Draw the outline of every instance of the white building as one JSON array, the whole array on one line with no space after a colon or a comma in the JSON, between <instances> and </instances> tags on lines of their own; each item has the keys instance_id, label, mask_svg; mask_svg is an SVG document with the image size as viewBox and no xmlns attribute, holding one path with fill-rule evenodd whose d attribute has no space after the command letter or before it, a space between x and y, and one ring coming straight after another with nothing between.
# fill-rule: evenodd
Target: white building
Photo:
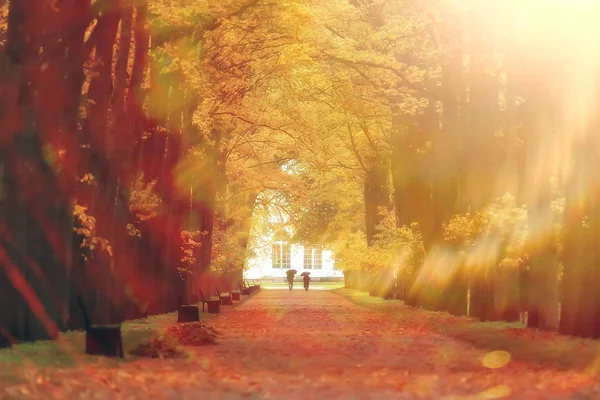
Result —
<instances>
[{"instance_id":1,"label":"white building","mask_svg":"<svg viewBox=\"0 0 600 400\"><path fill-rule=\"evenodd\" d=\"M271 246L269 254L258 255L255 258L248 260L248 265L244 273L245 279L286 279L286 270L293 269L298 271L297 277L303 272L310 272L311 279L328 278L343 278L343 272L335 269L333 255L332 251L323 249L319 247L307 247L297 244L289 244L283 241L274 241Z\"/></svg>"},{"instance_id":2,"label":"white building","mask_svg":"<svg viewBox=\"0 0 600 400\"><path fill-rule=\"evenodd\" d=\"M278 200L276 195L271 192L265 192L257 198L257 204L267 204L267 213L254 213L253 228L250 233L253 238L248 244L251 256L246 262L244 273L244 279L285 280L287 271L294 268L297 272L297 277L303 272L310 272L310 277L317 280L321 278L336 279L343 279L343 272L335 269L333 251L325 249L320 246L307 246L292 243L293 233L293 227L289 223L289 215L283 210L274 205ZM289 168L285 172L294 173Z\"/></svg>"}]
</instances>

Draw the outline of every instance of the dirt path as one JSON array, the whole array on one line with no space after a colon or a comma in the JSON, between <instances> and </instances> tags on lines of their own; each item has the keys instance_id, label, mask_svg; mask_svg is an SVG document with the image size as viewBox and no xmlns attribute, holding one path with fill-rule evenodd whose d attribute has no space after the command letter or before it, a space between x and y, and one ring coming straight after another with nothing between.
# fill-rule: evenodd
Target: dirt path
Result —
<instances>
[{"instance_id":1,"label":"dirt path","mask_svg":"<svg viewBox=\"0 0 600 400\"><path fill-rule=\"evenodd\" d=\"M401 318L391 313L389 307L360 307L342 296L323 290L263 290L250 300L236 307L227 309L210 324L222 334L217 346L188 348L193 356L187 360L158 360L136 359L118 363L109 360L67 368L47 367L36 369L28 384L4 388L9 398L162 399L236 399L240 398L313 399L464 399L508 398L537 399L572 399L599 398L599 381L593 376L571 369L558 370L554 366L508 359L508 353L475 347L465 341L440 333L439 325L463 322L444 315L403 308Z\"/></svg>"}]
</instances>

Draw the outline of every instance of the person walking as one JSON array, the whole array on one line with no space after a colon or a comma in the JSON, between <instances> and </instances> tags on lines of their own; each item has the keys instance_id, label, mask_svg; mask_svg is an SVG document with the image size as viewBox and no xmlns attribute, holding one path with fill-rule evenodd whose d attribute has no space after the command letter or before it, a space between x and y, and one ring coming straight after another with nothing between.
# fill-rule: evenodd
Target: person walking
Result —
<instances>
[{"instance_id":1,"label":"person walking","mask_svg":"<svg viewBox=\"0 0 600 400\"><path fill-rule=\"evenodd\" d=\"M294 277L297 272L296 270L292 269L291 269L286 272L289 289L291 292L293 288L293 283Z\"/></svg>"},{"instance_id":2,"label":"person walking","mask_svg":"<svg viewBox=\"0 0 600 400\"><path fill-rule=\"evenodd\" d=\"M303 281L305 290L308 291L310 282L310 276L307 274L303 276Z\"/></svg>"}]
</instances>

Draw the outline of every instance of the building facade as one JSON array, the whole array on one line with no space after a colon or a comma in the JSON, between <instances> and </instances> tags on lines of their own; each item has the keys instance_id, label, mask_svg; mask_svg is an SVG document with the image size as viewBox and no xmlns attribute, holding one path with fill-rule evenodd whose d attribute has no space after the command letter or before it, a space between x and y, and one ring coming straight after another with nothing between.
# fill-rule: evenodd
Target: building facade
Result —
<instances>
[{"instance_id":1,"label":"building facade","mask_svg":"<svg viewBox=\"0 0 600 400\"><path fill-rule=\"evenodd\" d=\"M270 247L270 251L266 252L261 256L248 260L248 265L243 275L247 279L285 280L287 270L294 269L298 271L297 277L303 272L309 272L312 279L342 279L343 275L342 271L336 270L332 251L324 249L318 246L305 246L298 244L292 244L282 241L273 241Z\"/></svg>"}]
</instances>

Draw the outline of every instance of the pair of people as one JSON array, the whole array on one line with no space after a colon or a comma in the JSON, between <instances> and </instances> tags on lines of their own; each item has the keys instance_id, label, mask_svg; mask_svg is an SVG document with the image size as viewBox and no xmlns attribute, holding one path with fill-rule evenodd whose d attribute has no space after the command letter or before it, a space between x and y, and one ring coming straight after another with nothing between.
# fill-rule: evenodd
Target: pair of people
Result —
<instances>
[{"instance_id":1,"label":"pair of people","mask_svg":"<svg viewBox=\"0 0 600 400\"><path fill-rule=\"evenodd\" d=\"M307 291L309 287L310 280L310 276L308 275L304 275L303 278L303 282L305 290ZM290 274L289 273L287 277L288 281L289 288L290 292L293 288L293 282L294 276Z\"/></svg>"}]
</instances>

